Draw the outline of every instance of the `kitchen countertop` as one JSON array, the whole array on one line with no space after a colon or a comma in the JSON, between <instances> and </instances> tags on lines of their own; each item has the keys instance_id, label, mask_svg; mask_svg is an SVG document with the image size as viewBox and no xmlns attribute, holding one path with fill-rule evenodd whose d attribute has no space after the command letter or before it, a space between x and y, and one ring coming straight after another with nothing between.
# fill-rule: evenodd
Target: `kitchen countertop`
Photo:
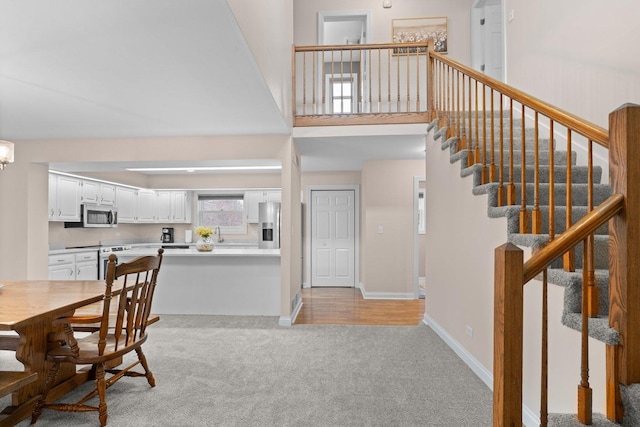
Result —
<instances>
[{"instance_id":1,"label":"kitchen countertop","mask_svg":"<svg viewBox=\"0 0 640 427\"><path fill-rule=\"evenodd\" d=\"M223 248L214 247L213 251L209 252L200 252L194 248L184 249L171 249L165 248L163 255L165 257L172 257L197 256L201 257L212 256L236 256L280 257L280 249L239 248L221 247ZM116 253L119 256L136 257L140 256L155 255L159 246L153 247L148 246L144 247L134 247L130 250Z\"/></svg>"},{"instance_id":2,"label":"kitchen countertop","mask_svg":"<svg viewBox=\"0 0 640 427\"><path fill-rule=\"evenodd\" d=\"M93 247L71 248L49 250L48 254L51 255L69 254L89 252L96 252L99 250L99 246L93 246Z\"/></svg>"}]
</instances>

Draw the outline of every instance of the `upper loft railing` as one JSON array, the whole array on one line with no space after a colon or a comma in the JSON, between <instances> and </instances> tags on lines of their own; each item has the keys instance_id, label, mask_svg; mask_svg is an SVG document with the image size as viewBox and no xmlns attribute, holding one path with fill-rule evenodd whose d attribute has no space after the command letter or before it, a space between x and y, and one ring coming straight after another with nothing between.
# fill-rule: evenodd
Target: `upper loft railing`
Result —
<instances>
[{"instance_id":1,"label":"upper loft railing","mask_svg":"<svg viewBox=\"0 0 640 427\"><path fill-rule=\"evenodd\" d=\"M313 126L369 124L426 123L429 119L427 99L427 60L428 42L423 43L302 46L294 46L293 51L293 106L294 126Z\"/></svg>"},{"instance_id":2,"label":"upper loft railing","mask_svg":"<svg viewBox=\"0 0 640 427\"><path fill-rule=\"evenodd\" d=\"M547 423L548 340L547 329L547 274L549 266L559 257L565 271L582 270L582 297L581 310L582 338L577 412L579 421L590 425L592 416L588 350L589 318L598 316L598 289L595 282L594 240L596 232L609 251L608 267L609 277L609 327L617 331L620 344L607 344L607 418L619 422L623 418L619 384L640 383L640 311L634 309L640 299L640 267L636 267L640 254L640 190L637 183L640 178L640 107L627 105L611 113L609 131L550 105L439 54L429 51L428 91L431 119L438 119L438 128L446 128L446 135L472 171L477 173L482 183L495 187L497 204L514 215L518 221L520 236L528 235L527 241L536 240L541 247L524 263L522 250L510 243L496 249L495 268L494 333L494 426L522 425L523 367L523 329L524 285L536 276L542 280L542 317L540 422L544 427ZM594 192L598 182L593 153L608 155L609 159L608 166L613 195L605 191ZM556 151L563 143L566 148L565 159ZM587 173L586 183L576 183L576 177ZM583 257L576 259L575 249L581 249ZM580 188L580 194L573 194L575 188ZM608 237L605 227L609 221Z\"/></svg>"}]
</instances>

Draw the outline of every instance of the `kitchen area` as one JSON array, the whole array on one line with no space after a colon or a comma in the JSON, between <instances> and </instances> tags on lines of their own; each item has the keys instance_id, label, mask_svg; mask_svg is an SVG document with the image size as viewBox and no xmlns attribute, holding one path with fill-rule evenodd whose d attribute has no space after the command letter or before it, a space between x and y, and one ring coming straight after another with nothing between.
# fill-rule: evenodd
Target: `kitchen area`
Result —
<instances>
[{"instance_id":1,"label":"kitchen area","mask_svg":"<svg viewBox=\"0 0 640 427\"><path fill-rule=\"evenodd\" d=\"M108 256L115 253L119 262L127 262L139 256L155 255L160 247L164 248L163 261L154 302L154 313L162 314L279 315L281 287L280 236L280 189L276 187L252 188L243 187L218 189L150 189L73 174L49 171L49 243L48 274L50 279L71 280L88 280L103 279ZM212 250L199 250L198 241L202 238L195 232L201 224L211 229Z\"/></svg>"}]
</instances>

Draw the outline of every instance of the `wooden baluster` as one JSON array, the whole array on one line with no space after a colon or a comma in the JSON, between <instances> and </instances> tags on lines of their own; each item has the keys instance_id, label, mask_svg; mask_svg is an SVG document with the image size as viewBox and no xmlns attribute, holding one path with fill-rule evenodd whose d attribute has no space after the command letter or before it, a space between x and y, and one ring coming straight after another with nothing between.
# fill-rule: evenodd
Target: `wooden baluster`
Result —
<instances>
[{"instance_id":1,"label":"wooden baluster","mask_svg":"<svg viewBox=\"0 0 640 427\"><path fill-rule=\"evenodd\" d=\"M509 124L510 128L509 143L509 151L510 155L509 164L509 183L507 187L507 204L511 206L516 204L516 192L514 178L514 148L513 125L513 100L511 97L509 100Z\"/></svg>"},{"instance_id":2,"label":"wooden baluster","mask_svg":"<svg viewBox=\"0 0 640 427\"><path fill-rule=\"evenodd\" d=\"M542 337L541 348L541 390L540 413L540 427L546 427L548 423L548 277L547 279L548 269L543 270L542 295L542 320L541 333Z\"/></svg>"},{"instance_id":3,"label":"wooden baluster","mask_svg":"<svg viewBox=\"0 0 640 427\"><path fill-rule=\"evenodd\" d=\"M478 97L478 81L474 79L475 83L475 140L474 163L476 164L481 163L480 152L479 124L479 120Z\"/></svg>"},{"instance_id":4,"label":"wooden baluster","mask_svg":"<svg viewBox=\"0 0 640 427\"><path fill-rule=\"evenodd\" d=\"M396 62L397 66L396 74L397 72L397 101L396 108L397 112L400 112L400 61L401 55L399 51Z\"/></svg>"},{"instance_id":5,"label":"wooden baluster","mask_svg":"<svg viewBox=\"0 0 640 427\"><path fill-rule=\"evenodd\" d=\"M407 49L406 56L406 99L407 97L406 106L406 113L410 112L410 49Z\"/></svg>"},{"instance_id":6,"label":"wooden baluster","mask_svg":"<svg viewBox=\"0 0 640 427\"><path fill-rule=\"evenodd\" d=\"M452 103L453 133L456 138L456 151L460 151L462 149L460 135L459 130L458 111L459 103L458 105L459 79L458 81L459 74L459 70L453 70L452 81Z\"/></svg>"},{"instance_id":7,"label":"wooden baluster","mask_svg":"<svg viewBox=\"0 0 640 427\"><path fill-rule=\"evenodd\" d=\"M571 157L572 149L572 133L571 129L567 129L567 147L566 176L566 224L567 230L572 224L572 155ZM566 272L575 272L575 248L572 248L563 255L563 267ZM550 142L550 147L553 147L553 138Z\"/></svg>"},{"instance_id":8,"label":"wooden baluster","mask_svg":"<svg viewBox=\"0 0 640 427\"><path fill-rule=\"evenodd\" d=\"M505 202L504 173L504 134L503 130L504 126L503 95L501 93L500 96L499 109L500 113L499 124L500 128L499 135L499 178L498 194L497 206L504 206Z\"/></svg>"},{"instance_id":9,"label":"wooden baluster","mask_svg":"<svg viewBox=\"0 0 640 427\"><path fill-rule=\"evenodd\" d=\"M486 88L485 84L482 84L482 107L483 111L482 130L482 158L481 183L484 184L488 182L487 179L487 140L486 129L487 125L486 114Z\"/></svg>"},{"instance_id":10,"label":"wooden baluster","mask_svg":"<svg viewBox=\"0 0 640 427\"><path fill-rule=\"evenodd\" d=\"M344 106L344 73L343 54L343 50L340 50L340 114L344 114L345 113Z\"/></svg>"},{"instance_id":11,"label":"wooden baluster","mask_svg":"<svg viewBox=\"0 0 640 427\"><path fill-rule=\"evenodd\" d=\"M420 112L421 103L420 102L420 53L418 48L416 51L416 108L415 112Z\"/></svg>"},{"instance_id":12,"label":"wooden baluster","mask_svg":"<svg viewBox=\"0 0 640 427\"><path fill-rule=\"evenodd\" d=\"M378 113L382 112L382 102L381 93L382 89L381 82L381 71L382 53L382 49L377 49L378 55L378 109L377 107ZM429 71L429 78L433 77L431 73L431 71ZM432 106L428 105L427 107L428 109Z\"/></svg>"},{"instance_id":13,"label":"wooden baluster","mask_svg":"<svg viewBox=\"0 0 640 427\"><path fill-rule=\"evenodd\" d=\"M435 87L436 76L435 75L435 67L434 60L429 51L427 53L427 92L427 108L430 114L430 121L433 121L435 118L435 100L436 98L434 93Z\"/></svg>"},{"instance_id":14,"label":"wooden baluster","mask_svg":"<svg viewBox=\"0 0 640 427\"><path fill-rule=\"evenodd\" d=\"M493 365L494 372L493 383L493 426L522 426L523 328L523 251L511 243L507 243L495 249L494 261L495 265L494 280L494 354Z\"/></svg>"},{"instance_id":15,"label":"wooden baluster","mask_svg":"<svg viewBox=\"0 0 640 427\"><path fill-rule=\"evenodd\" d=\"M366 112L372 112L372 83L370 73L369 73L367 81L368 82L369 96L369 101L368 108ZM373 50L369 49L367 50L368 54L369 64L373 63L372 62L372 51Z\"/></svg>"},{"instance_id":16,"label":"wooden baluster","mask_svg":"<svg viewBox=\"0 0 640 427\"><path fill-rule=\"evenodd\" d=\"M314 115L318 114L317 113L317 102L316 85L317 87L316 78L316 57L317 53L313 52L312 55L312 99L313 105L312 110Z\"/></svg>"},{"instance_id":17,"label":"wooden baluster","mask_svg":"<svg viewBox=\"0 0 640 427\"><path fill-rule=\"evenodd\" d=\"M488 172L488 182L495 182L495 140L494 117L494 91L492 87L490 90L490 101L491 105L490 112L490 162Z\"/></svg>"},{"instance_id":18,"label":"wooden baluster","mask_svg":"<svg viewBox=\"0 0 640 427\"><path fill-rule=\"evenodd\" d=\"M471 167L474 163L475 159L473 149L474 144L478 145L477 144L477 138L474 142L473 138L472 115L472 95L471 78L469 75L468 82L468 112L467 116L468 126L468 145L467 143L468 150L467 163L467 167Z\"/></svg>"},{"instance_id":19,"label":"wooden baluster","mask_svg":"<svg viewBox=\"0 0 640 427\"><path fill-rule=\"evenodd\" d=\"M303 115L306 115L307 108L306 89L306 56L308 55L304 51L302 56L303 60L302 70L303 68L302 77L302 93L303 97L302 102ZM296 93L295 83L294 86L294 90L293 92L294 98ZM293 75L295 80L296 73L294 71ZM296 108L295 101L294 103L294 109ZM293 63L294 67L295 67L295 62Z\"/></svg>"},{"instance_id":20,"label":"wooden baluster","mask_svg":"<svg viewBox=\"0 0 640 427\"><path fill-rule=\"evenodd\" d=\"M350 98L351 102L350 109L350 113L358 112L357 107L355 103L352 94L353 96L353 86L355 82L353 78L353 48L350 48L349 53L349 80L351 84L351 89Z\"/></svg>"},{"instance_id":21,"label":"wooden baluster","mask_svg":"<svg viewBox=\"0 0 640 427\"><path fill-rule=\"evenodd\" d=\"M526 149L525 126L525 106L521 105L522 109L521 116L522 123L521 148L522 151L521 156L521 206L519 218L520 222L520 233L524 234L529 233L529 215L527 210L526 201Z\"/></svg>"},{"instance_id":22,"label":"wooden baluster","mask_svg":"<svg viewBox=\"0 0 640 427\"><path fill-rule=\"evenodd\" d=\"M577 420L583 424L591 424L592 420L592 391L588 382L589 375L588 338L588 318L587 314L588 310L587 293L587 270L583 268L582 301L582 319L581 342L581 380L578 389L578 399ZM583 264L587 264L587 251L584 250ZM586 249L588 238L582 242Z\"/></svg>"},{"instance_id":23,"label":"wooden baluster","mask_svg":"<svg viewBox=\"0 0 640 427\"><path fill-rule=\"evenodd\" d=\"M532 228L532 234L542 234L542 216L539 207L539 132L539 115L536 110L534 113L534 205L531 218ZM523 187L522 192L526 191ZM526 132L523 127L523 132Z\"/></svg>"},{"instance_id":24,"label":"wooden baluster","mask_svg":"<svg viewBox=\"0 0 640 427\"><path fill-rule=\"evenodd\" d=\"M461 104L460 120L461 122L461 144L463 148L467 153L467 160L470 154L469 142L467 138L467 130L466 109L466 77L463 73L462 76Z\"/></svg>"},{"instance_id":25,"label":"wooden baluster","mask_svg":"<svg viewBox=\"0 0 640 427\"><path fill-rule=\"evenodd\" d=\"M595 281L595 266L594 253L595 247L594 240L594 236L592 233L587 240L588 244L585 248L585 255L588 261L587 265L582 268L587 271L587 313L589 317L597 317L599 310L599 291ZM588 144L588 212L592 211L594 207L593 198L593 141L589 139Z\"/></svg>"},{"instance_id":26,"label":"wooden baluster","mask_svg":"<svg viewBox=\"0 0 640 427\"><path fill-rule=\"evenodd\" d=\"M554 150L550 148L549 153L549 223L548 228L549 240L552 241L555 237L555 171ZM554 121L550 119L550 139L553 139L554 133Z\"/></svg>"},{"instance_id":27,"label":"wooden baluster","mask_svg":"<svg viewBox=\"0 0 640 427\"><path fill-rule=\"evenodd\" d=\"M387 97L388 111L391 112L392 110L391 105L391 60L393 49L389 53L387 60L387 74L388 78L387 87L387 93L388 91ZM435 109L439 116L439 110L438 97L434 90L434 103ZM435 67L435 61L434 64L434 77L440 77L438 72L438 76L436 76ZM437 87L434 83L434 88Z\"/></svg>"},{"instance_id":28,"label":"wooden baluster","mask_svg":"<svg viewBox=\"0 0 640 427\"><path fill-rule=\"evenodd\" d=\"M322 88L322 114L326 114L326 79L322 78L321 84ZM322 66L321 76L324 76L325 70L324 72L325 56L325 51L322 51L322 59L321 68Z\"/></svg>"}]
</instances>

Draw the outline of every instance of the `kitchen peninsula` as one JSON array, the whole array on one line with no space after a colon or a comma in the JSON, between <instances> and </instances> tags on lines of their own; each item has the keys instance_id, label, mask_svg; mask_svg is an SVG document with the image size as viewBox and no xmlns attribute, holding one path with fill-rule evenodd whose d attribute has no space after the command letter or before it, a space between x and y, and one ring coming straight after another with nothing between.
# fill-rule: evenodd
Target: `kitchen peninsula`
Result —
<instances>
[{"instance_id":1,"label":"kitchen peninsula","mask_svg":"<svg viewBox=\"0 0 640 427\"><path fill-rule=\"evenodd\" d=\"M259 315L274 316L280 315L280 249L272 249L215 247L212 252L199 252L194 247L184 248L165 248L163 259L153 303L153 312L159 314ZM127 262L139 256L157 254L158 245L154 246L136 247L118 255L118 262Z\"/></svg>"}]
</instances>

